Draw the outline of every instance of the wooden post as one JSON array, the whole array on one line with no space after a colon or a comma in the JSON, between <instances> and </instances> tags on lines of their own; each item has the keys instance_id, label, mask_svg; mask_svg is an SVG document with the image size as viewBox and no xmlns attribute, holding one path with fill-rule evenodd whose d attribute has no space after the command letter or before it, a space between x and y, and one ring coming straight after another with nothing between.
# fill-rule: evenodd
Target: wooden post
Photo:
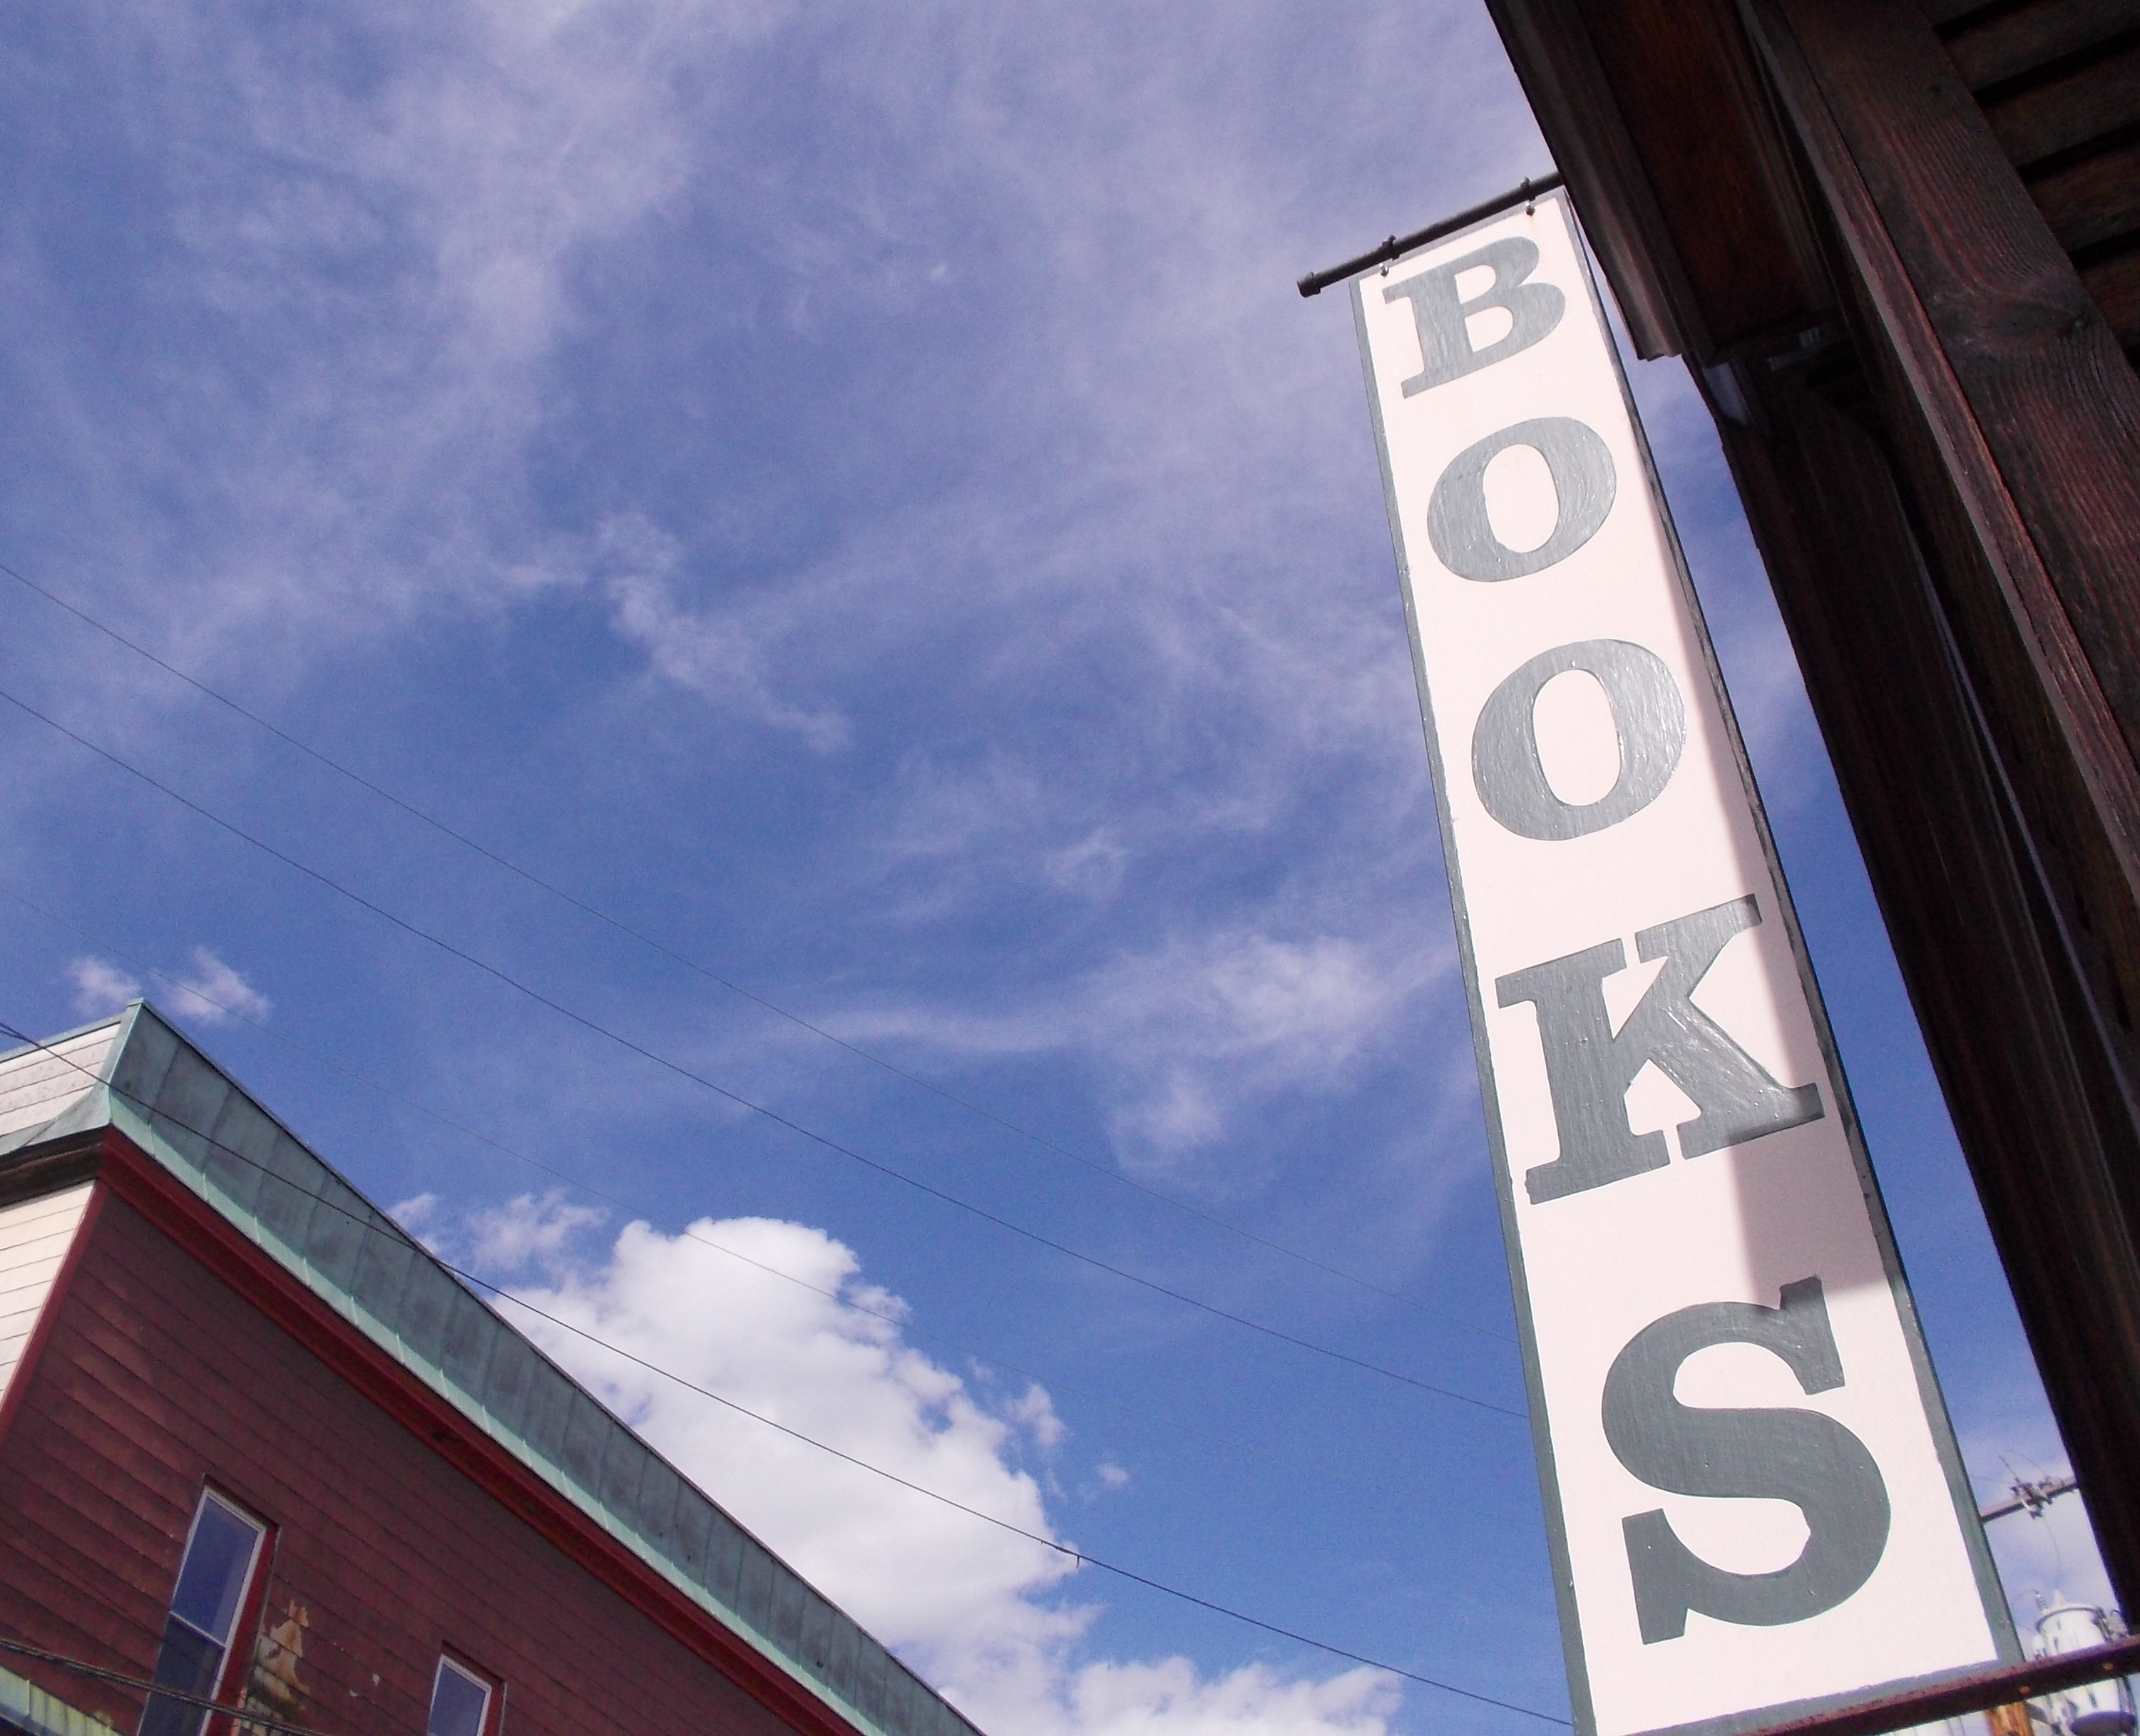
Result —
<instances>
[{"instance_id":1,"label":"wooden post","mask_svg":"<svg viewBox=\"0 0 2140 1736\"><path fill-rule=\"evenodd\" d=\"M1687 354L1715 412L1961 1137L2124 1608L2140 1606L2140 381L2066 251L2121 232L2129 203L2100 184L2126 157L2096 154L2036 188L2062 227L2055 236L1928 16L1968 12L1965 0L1487 0L1642 352ZM2031 0L1954 27L1977 82L2003 90L1990 48L2052 22L2084 47L2110 30L2102 10ZM2028 93L2028 114L2114 146L2136 115L2091 98L2081 113L2057 81ZM2098 98L2130 56L2114 55L2087 75Z\"/></svg>"},{"instance_id":2,"label":"wooden post","mask_svg":"<svg viewBox=\"0 0 2140 1736\"><path fill-rule=\"evenodd\" d=\"M1732 372L1765 420L1759 433L1725 431L1774 562L1778 586L1994 1230L2121 1600L2140 1601L2140 1054L2133 1039L2140 969L2140 382L1922 13L1902 0L1743 0L1828 246L1830 268L1863 371L1872 435L1788 398L1774 369L1743 362Z\"/></svg>"},{"instance_id":3,"label":"wooden post","mask_svg":"<svg viewBox=\"0 0 2140 1736\"><path fill-rule=\"evenodd\" d=\"M2140 1252L2116 1177L2140 1168L2140 1140L2099 1045L2073 1041L2074 1015L2088 1000L2070 957L2052 939L2056 926L1987 753L1964 672L1941 648L1946 628L1901 495L1878 442L1799 375L1745 368L1737 415L1719 415L1725 448L1764 554L1915 1006L2122 1600L2140 1609L2140 1485L2129 1474L2140 1427Z\"/></svg>"}]
</instances>

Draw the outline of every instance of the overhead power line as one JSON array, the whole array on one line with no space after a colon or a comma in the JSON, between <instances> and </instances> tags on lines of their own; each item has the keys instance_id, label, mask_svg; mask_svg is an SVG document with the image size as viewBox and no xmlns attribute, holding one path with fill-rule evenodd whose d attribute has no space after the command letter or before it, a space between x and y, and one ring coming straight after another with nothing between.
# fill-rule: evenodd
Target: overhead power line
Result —
<instances>
[{"instance_id":1,"label":"overhead power line","mask_svg":"<svg viewBox=\"0 0 2140 1736\"><path fill-rule=\"evenodd\" d=\"M390 924L593 1034L818 1146L1040 1247L1250 1331L1447 1400L1520 1421L1529 1420L1523 1411L1429 1381L1252 1319L1097 1257L905 1172L726 1086L690 1067L644 1045L528 983L511 973L412 921L235 824L2 689L0 699L225 832Z\"/></svg>"},{"instance_id":2,"label":"overhead power line","mask_svg":"<svg viewBox=\"0 0 2140 1736\"><path fill-rule=\"evenodd\" d=\"M235 1704L177 1689L149 1680L99 1666L8 1637L0 1635L0 1651L33 1659L94 1679L145 1692L155 1698L167 1699L229 1716L242 1726L276 1732L277 1736L322 1736L318 1731L248 1711L242 1704Z\"/></svg>"},{"instance_id":3,"label":"overhead power line","mask_svg":"<svg viewBox=\"0 0 2140 1736\"><path fill-rule=\"evenodd\" d=\"M119 645L409 817L525 882L685 969L869 1064L1055 1155L1259 1247L1460 1328L1506 1343L1514 1342L1509 1335L1441 1310L1257 1233L1055 1140L912 1072L760 994L521 865L331 756L156 654L57 593L2 562L0 571Z\"/></svg>"},{"instance_id":4,"label":"overhead power line","mask_svg":"<svg viewBox=\"0 0 2140 1736\"><path fill-rule=\"evenodd\" d=\"M431 1254L443 1269L474 1290L491 1294L598 1348L795 1440L885 1480L1084 1565L1312 1649L1428 1687L1546 1723L1568 1726L1569 1719L1408 1670L1307 1635L1119 1565L945 1495L765 1415L728 1396L524 1301L508 1289ZM315 1208L335 1211L369 1234L392 1237L406 1235L302 1188L299 1183L199 1129L155 1110L152 1104L101 1079L92 1068L2 1020L0 1032L57 1060L135 1106L144 1116L155 1115L223 1155L302 1194Z\"/></svg>"},{"instance_id":5,"label":"overhead power line","mask_svg":"<svg viewBox=\"0 0 2140 1736\"><path fill-rule=\"evenodd\" d=\"M939 1501L1017 1537L1040 1544L1082 1565L1089 1565L1126 1580L1316 1650L1475 1701L1563 1726L1569 1722L1536 1709L1405 1670L1316 1639L1111 1562L931 1490L784 1425L528 1303L501 1287L450 1267L455 1275L585 1341L788 1436L912 1491Z\"/></svg>"},{"instance_id":6,"label":"overhead power line","mask_svg":"<svg viewBox=\"0 0 2140 1736\"><path fill-rule=\"evenodd\" d=\"M0 893L106 955L156 978L182 994L250 1027L258 1033L381 1097L596 1199L627 1212L641 1210L631 1201L535 1156L368 1076L243 1012L183 983L157 967L0 882ZM899 1328L909 1341L938 1350L955 1351L1021 1378L1082 1399L1186 1437L1253 1456L1280 1460L1288 1456L1272 1449L1184 1422L1067 1380L1058 1375L1022 1366L998 1352L915 1329L910 1320L891 1311L873 1307L857 1297L822 1287L701 1233L688 1224L678 1229L677 1235L783 1282ZM1390 1485L1339 1469L1358 1486L1395 1493ZM1330 1475L1330 1466L1318 1463L1318 1474Z\"/></svg>"}]
</instances>

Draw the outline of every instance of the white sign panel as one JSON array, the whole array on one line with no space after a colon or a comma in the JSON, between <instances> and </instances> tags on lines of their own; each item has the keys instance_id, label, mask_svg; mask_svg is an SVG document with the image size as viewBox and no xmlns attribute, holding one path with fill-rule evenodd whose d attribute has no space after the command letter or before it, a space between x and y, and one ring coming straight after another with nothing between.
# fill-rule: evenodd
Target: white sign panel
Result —
<instances>
[{"instance_id":1,"label":"white sign panel","mask_svg":"<svg viewBox=\"0 0 2140 1736\"><path fill-rule=\"evenodd\" d=\"M1744 1729L1893 1685L2018 1656L1735 727L1565 202L1548 195L1357 281L1356 305L1417 663L1524 1340L1576 1714L1585 1733Z\"/></svg>"}]
</instances>

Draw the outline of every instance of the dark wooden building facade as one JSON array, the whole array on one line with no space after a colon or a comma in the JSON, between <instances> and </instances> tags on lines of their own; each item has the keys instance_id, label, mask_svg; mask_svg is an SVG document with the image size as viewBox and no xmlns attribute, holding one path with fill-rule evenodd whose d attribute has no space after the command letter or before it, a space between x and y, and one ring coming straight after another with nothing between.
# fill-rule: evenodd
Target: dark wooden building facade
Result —
<instances>
[{"instance_id":1,"label":"dark wooden building facade","mask_svg":"<svg viewBox=\"0 0 2140 1736\"><path fill-rule=\"evenodd\" d=\"M2140 1613L2140 0L1487 0L1639 350L1686 356L1710 402L1775 587L1909 988L2125 1610Z\"/></svg>"},{"instance_id":2,"label":"dark wooden building facade","mask_svg":"<svg viewBox=\"0 0 2140 1736\"><path fill-rule=\"evenodd\" d=\"M196 1736L212 1714L107 1678L149 1679L319 1736L491 1736L613 1731L641 1736L974 1736L970 1724L666 1464L145 1007L113 1022L0 1060L0 1724L45 1736ZM253 1729L243 1714L213 1730Z\"/></svg>"}]
</instances>

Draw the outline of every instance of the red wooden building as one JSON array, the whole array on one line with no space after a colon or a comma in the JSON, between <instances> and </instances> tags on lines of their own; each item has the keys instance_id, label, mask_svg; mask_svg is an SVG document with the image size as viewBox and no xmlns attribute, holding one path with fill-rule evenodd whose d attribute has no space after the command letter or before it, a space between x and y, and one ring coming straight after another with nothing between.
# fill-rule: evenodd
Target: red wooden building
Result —
<instances>
[{"instance_id":1,"label":"red wooden building","mask_svg":"<svg viewBox=\"0 0 2140 1736\"><path fill-rule=\"evenodd\" d=\"M145 1005L114 1020L0 1058L0 1725L48 1736L197 1736L286 1727L327 1736L482 1736L618 1730L638 1736L975 1736L956 1712L690 1483ZM197 1701L243 1708L233 1720Z\"/></svg>"}]
</instances>

